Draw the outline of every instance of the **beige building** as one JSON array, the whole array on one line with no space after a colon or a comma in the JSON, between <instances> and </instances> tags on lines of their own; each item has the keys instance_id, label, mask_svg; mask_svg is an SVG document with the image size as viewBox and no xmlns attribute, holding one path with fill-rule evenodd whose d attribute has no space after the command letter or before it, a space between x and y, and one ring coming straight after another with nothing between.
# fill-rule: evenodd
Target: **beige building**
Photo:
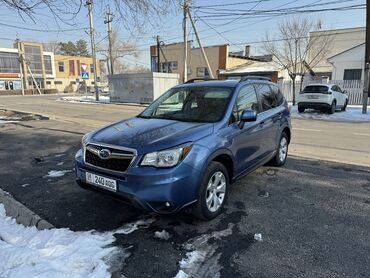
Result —
<instances>
[{"instance_id":1,"label":"beige building","mask_svg":"<svg viewBox=\"0 0 370 278\"><path fill-rule=\"evenodd\" d=\"M83 66L84 67L89 76L89 79L85 81L87 86L94 86L94 73L93 61L91 57L82 57L72 56L58 55L54 55L54 62L55 72L54 87L60 91L76 91L78 84L83 82L82 77ZM98 66L97 72L97 76L100 76L100 71Z\"/></svg>"},{"instance_id":2,"label":"beige building","mask_svg":"<svg viewBox=\"0 0 370 278\"><path fill-rule=\"evenodd\" d=\"M248 57L240 55L234 55L230 53L229 46L228 44L204 47L214 78L219 78L219 70L224 70L244 64L248 61ZM160 57L160 71L168 73L176 73L180 75L180 81L183 80L184 56L184 43L174 43L161 46ZM188 58L187 63L188 67L187 72L187 79L210 77L207 69L205 61L200 48L196 47L192 47L192 44L189 40L188 45ZM152 71L157 71L157 48L155 45L150 47Z\"/></svg>"},{"instance_id":3,"label":"beige building","mask_svg":"<svg viewBox=\"0 0 370 278\"><path fill-rule=\"evenodd\" d=\"M82 82L82 78L81 74L84 66L90 78L86 82L86 86L94 86L94 72L92 57L84 57L57 55L51 52L45 52L42 44L30 42L19 42L14 44L14 48L0 48L0 91L17 90L26 89L36 89L36 87L43 89L56 89L61 92L66 91L75 91L79 87L77 83ZM98 66L97 73L97 77L101 74Z\"/></svg>"}]
</instances>

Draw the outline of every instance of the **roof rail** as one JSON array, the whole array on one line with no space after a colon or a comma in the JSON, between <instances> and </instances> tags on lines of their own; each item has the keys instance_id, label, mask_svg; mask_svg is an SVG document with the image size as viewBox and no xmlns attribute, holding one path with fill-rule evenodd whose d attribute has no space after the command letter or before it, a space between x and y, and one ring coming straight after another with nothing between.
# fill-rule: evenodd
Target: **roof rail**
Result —
<instances>
[{"instance_id":1,"label":"roof rail","mask_svg":"<svg viewBox=\"0 0 370 278\"><path fill-rule=\"evenodd\" d=\"M270 81L271 83L271 79L267 77L257 76L242 76L239 82L250 80L261 80Z\"/></svg>"},{"instance_id":2,"label":"roof rail","mask_svg":"<svg viewBox=\"0 0 370 278\"><path fill-rule=\"evenodd\" d=\"M214 81L219 79L207 78L193 78L195 79L191 79L185 82L184 83L184 84L188 84L195 83L197 81Z\"/></svg>"}]
</instances>

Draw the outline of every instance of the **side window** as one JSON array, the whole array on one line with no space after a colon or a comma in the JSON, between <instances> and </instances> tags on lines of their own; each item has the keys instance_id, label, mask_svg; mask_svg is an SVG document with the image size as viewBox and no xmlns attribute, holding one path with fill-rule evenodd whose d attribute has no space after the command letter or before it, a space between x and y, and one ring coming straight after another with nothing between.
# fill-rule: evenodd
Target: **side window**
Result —
<instances>
[{"instance_id":1,"label":"side window","mask_svg":"<svg viewBox=\"0 0 370 278\"><path fill-rule=\"evenodd\" d=\"M339 86L335 86L337 87L337 91L341 93L343 93L343 92Z\"/></svg>"},{"instance_id":2,"label":"side window","mask_svg":"<svg viewBox=\"0 0 370 278\"><path fill-rule=\"evenodd\" d=\"M258 102L257 97L254 86L252 85L248 85L246 86L245 86L240 89L236 103L234 107L233 114L233 120L235 121L239 121L241 116L242 112L247 109L251 109L256 111L259 112Z\"/></svg>"},{"instance_id":3,"label":"side window","mask_svg":"<svg viewBox=\"0 0 370 278\"><path fill-rule=\"evenodd\" d=\"M277 102L275 98L274 94L268 85L264 84L256 84L257 91L260 97L261 101L262 111L266 111L273 108L277 106Z\"/></svg>"},{"instance_id":4,"label":"side window","mask_svg":"<svg viewBox=\"0 0 370 278\"><path fill-rule=\"evenodd\" d=\"M279 88L280 87L278 87L274 85L270 85L272 91L276 99L277 105L278 106L282 105L284 101L284 97Z\"/></svg>"}]
</instances>

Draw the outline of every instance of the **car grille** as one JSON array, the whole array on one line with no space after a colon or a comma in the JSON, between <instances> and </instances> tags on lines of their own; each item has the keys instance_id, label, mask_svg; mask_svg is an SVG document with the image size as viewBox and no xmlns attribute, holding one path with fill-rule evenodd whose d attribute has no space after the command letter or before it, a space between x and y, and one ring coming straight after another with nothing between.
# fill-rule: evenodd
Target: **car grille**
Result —
<instances>
[{"instance_id":1,"label":"car grille","mask_svg":"<svg viewBox=\"0 0 370 278\"><path fill-rule=\"evenodd\" d=\"M134 158L135 154L131 151L117 149L95 145L87 145L85 152L85 162L90 165L109 170L120 172L125 172L128 168ZM105 149L110 150L111 156L105 159L104 159L99 156L99 152L101 149Z\"/></svg>"}]
</instances>

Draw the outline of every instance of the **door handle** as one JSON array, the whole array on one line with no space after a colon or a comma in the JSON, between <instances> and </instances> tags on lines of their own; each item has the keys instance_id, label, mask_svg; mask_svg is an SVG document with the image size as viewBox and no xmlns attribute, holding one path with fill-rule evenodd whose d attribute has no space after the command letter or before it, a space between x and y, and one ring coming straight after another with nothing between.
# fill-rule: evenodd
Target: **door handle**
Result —
<instances>
[{"instance_id":1,"label":"door handle","mask_svg":"<svg viewBox=\"0 0 370 278\"><path fill-rule=\"evenodd\" d=\"M266 122L262 121L259 123L259 126L263 126L265 123Z\"/></svg>"}]
</instances>

